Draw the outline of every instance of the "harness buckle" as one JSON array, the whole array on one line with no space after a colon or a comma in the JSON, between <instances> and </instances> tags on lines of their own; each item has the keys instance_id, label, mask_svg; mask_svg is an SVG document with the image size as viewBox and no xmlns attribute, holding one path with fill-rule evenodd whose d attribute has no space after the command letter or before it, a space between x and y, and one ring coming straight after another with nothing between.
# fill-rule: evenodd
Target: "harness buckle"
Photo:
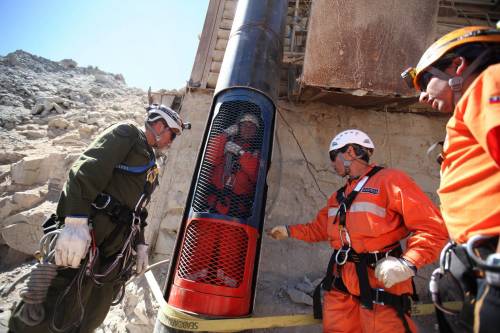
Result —
<instances>
[{"instance_id":1,"label":"harness buckle","mask_svg":"<svg viewBox=\"0 0 500 333\"><path fill-rule=\"evenodd\" d=\"M111 200L111 196L107 194L100 194L101 198L102 196L106 196L106 200L104 204L100 206L98 205L94 202L91 203L92 206L97 209L100 210L104 209L110 204Z\"/></svg>"},{"instance_id":2,"label":"harness buckle","mask_svg":"<svg viewBox=\"0 0 500 333\"><path fill-rule=\"evenodd\" d=\"M134 211L132 218L132 226L135 227L139 226L141 221L141 220L140 216L136 215Z\"/></svg>"},{"instance_id":3,"label":"harness buckle","mask_svg":"<svg viewBox=\"0 0 500 333\"><path fill-rule=\"evenodd\" d=\"M388 250L390 251L380 253L380 251L370 252L375 258L375 263L384 258L390 257L389 256L389 255L392 250Z\"/></svg>"},{"instance_id":4,"label":"harness buckle","mask_svg":"<svg viewBox=\"0 0 500 333\"><path fill-rule=\"evenodd\" d=\"M337 251L335 257L335 261L338 265L342 266L343 265L347 262L348 258L348 255L351 249L350 247L343 247ZM341 253L342 255L341 260L340 257Z\"/></svg>"},{"instance_id":5,"label":"harness buckle","mask_svg":"<svg viewBox=\"0 0 500 333\"><path fill-rule=\"evenodd\" d=\"M374 288L375 293L374 295L373 304L384 305L386 304L381 299L382 297L382 292L384 292L384 289L380 288L376 288L375 290Z\"/></svg>"}]
</instances>

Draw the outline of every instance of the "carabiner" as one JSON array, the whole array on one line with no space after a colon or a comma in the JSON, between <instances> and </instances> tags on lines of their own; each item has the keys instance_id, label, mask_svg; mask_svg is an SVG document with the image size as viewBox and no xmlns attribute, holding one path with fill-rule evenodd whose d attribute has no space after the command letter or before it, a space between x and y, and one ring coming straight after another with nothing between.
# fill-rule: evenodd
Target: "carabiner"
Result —
<instances>
[{"instance_id":1,"label":"carabiner","mask_svg":"<svg viewBox=\"0 0 500 333\"><path fill-rule=\"evenodd\" d=\"M493 238L498 236L475 235L469 239L466 244L466 249L467 253L472 260L476 263L478 267L484 270L498 273L500 270L500 266L494 266L489 264L479 256L474 251L476 243Z\"/></svg>"},{"instance_id":2,"label":"carabiner","mask_svg":"<svg viewBox=\"0 0 500 333\"><path fill-rule=\"evenodd\" d=\"M335 257L335 261L338 265L342 266L343 265L347 262L348 258L348 255L351 249L350 247L343 247L337 251ZM345 256L341 259L343 260L339 260L339 257L341 253Z\"/></svg>"},{"instance_id":3,"label":"carabiner","mask_svg":"<svg viewBox=\"0 0 500 333\"><path fill-rule=\"evenodd\" d=\"M339 237L343 248L346 244L350 249L351 245L351 241L350 236L346 228L343 227L339 228ZM345 235L343 238L343 234ZM344 243L344 239L345 237L345 241Z\"/></svg>"}]
</instances>

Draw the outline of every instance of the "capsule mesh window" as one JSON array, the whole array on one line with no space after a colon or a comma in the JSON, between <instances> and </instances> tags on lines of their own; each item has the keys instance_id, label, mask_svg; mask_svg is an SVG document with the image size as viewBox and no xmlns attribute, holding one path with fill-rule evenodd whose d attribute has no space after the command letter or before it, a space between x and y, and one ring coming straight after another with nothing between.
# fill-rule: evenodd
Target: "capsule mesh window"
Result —
<instances>
[{"instance_id":1,"label":"capsule mesh window","mask_svg":"<svg viewBox=\"0 0 500 333\"><path fill-rule=\"evenodd\" d=\"M194 193L193 208L194 212L205 212L222 214L237 218L247 218L251 216L260 161L264 127L259 106L250 102L237 100L222 103L219 112L213 121L200 171L200 176ZM254 130L255 134L251 136L252 130L247 128L254 122L259 122Z\"/></svg>"},{"instance_id":2,"label":"capsule mesh window","mask_svg":"<svg viewBox=\"0 0 500 333\"><path fill-rule=\"evenodd\" d=\"M184 279L202 283L233 288L239 287L243 280L248 243L248 237L244 229L236 225L232 225L202 220L195 220L189 224L186 232L184 242L182 247L177 276Z\"/></svg>"}]
</instances>

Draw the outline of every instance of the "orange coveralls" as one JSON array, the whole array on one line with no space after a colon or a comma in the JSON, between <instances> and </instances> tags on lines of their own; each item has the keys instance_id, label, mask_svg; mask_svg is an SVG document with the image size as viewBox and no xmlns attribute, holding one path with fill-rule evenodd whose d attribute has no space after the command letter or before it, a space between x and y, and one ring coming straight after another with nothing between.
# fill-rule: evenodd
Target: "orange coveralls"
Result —
<instances>
[{"instance_id":1,"label":"orange coveralls","mask_svg":"<svg viewBox=\"0 0 500 333\"><path fill-rule=\"evenodd\" d=\"M234 157L238 164L236 169L233 169L229 175L224 175L226 159L226 154L224 152L225 145L228 141L228 136L223 133L214 138L208 145L206 158L214 167L211 174L211 183L221 194L225 187L231 192L223 198L219 195L214 194L209 196L208 201L209 205L215 208L219 213L227 215L231 208L231 203L240 206L235 209L240 213L247 211L251 207L245 207L243 202L249 200L231 200L236 196L253 196L257 177L259 161L259 153L248 151L250 147L250 143L241 143L236 140L232 140L242 147L246 151L240 156Z\"/></svg>"},{"instance_id":2,"label":"orange coveralls","mask_svg":"<svg viewBox=\"0 0 500 333\"><path fill-rule=\"evenodd\" d=\"M358 253L386 251L388 247L408 236L406 250L402 256L419 268L435 260L448 237L441 217L436 207L414 182L403 172L393 169L383 169L371 177L356 197L346 215L346 227L350 236L353 249ZM346 294L334 289L324 294L323 317L323 332L344 332L348 333L363 332L391 333L404 332L404 326L393 307L375 304L373 310L363 309L354 295L359 297L359 284L354 262L346 262L341 269L341 277L350 294ZM321 209L314 220L306 224L289 226L290 236L308 242L329 241L332 248L340 249L342 245L339 236L338 221L334 221L339 206L335 192L329 199L326 207ZM411 278L385 290L397 295L413 292ZM368 267L368 275L371 288L384 288L383 284L374 277L374 268ZM356 180L347 183L345 195L351 193L362 176ZM415 331L415 324L407 317L411 330Z\"/></svg>"},{"instance_id":3,"label":"orange coveralls","mask_svg":"<svg viewBox=\"0 0 500 333\"><path fill-rule=\"evenodd\" d=\"M444 159L441 165L441 183L438 192L441 202L441 210L451 238L460 243L464 243L474 234L495 235L500 235L500 160L499 156L500 134L500 63L489 67L471 84L458 103L453 114L447 125L447 135L443 151Z\"/></svg>"}]
</instances>

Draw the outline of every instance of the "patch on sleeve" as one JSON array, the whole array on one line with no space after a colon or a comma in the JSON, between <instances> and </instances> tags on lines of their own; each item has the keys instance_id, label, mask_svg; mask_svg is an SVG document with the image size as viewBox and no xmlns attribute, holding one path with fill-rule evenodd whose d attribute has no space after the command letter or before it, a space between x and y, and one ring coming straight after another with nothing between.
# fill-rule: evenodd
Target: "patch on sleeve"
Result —
<instances>
[{"instance_id":1,"label":"patch on sleeve","mask_svg":"<svg viewBox=\"0 0 500 333\"><path fill-rule=\"evenodd\" d=\"M491 96L489 99L489 103L492 104L499 104L500 102L500 95L495 95L497 96Z\"/></svg>"},{"instance_id":2,"label":"patch on sleeve","mask_svg":"<svg viewBox=\"0 0 500 333\"><path fill-rule=\"evenodd\" d=\"M379 189L375 188L365 187L363 187L361 191L363 193L368 193L373 194L375 195L379 193Z\"/></svg>"}]
</instances>

